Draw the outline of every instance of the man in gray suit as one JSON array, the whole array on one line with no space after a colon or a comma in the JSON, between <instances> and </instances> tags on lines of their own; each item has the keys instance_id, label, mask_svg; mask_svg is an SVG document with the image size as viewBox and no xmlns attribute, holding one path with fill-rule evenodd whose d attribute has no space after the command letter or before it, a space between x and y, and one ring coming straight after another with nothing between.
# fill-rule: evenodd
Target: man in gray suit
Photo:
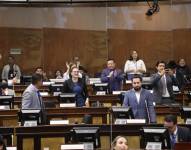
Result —
<instances>
[{"instance_id":1,"label":"man in gray suit","mask_svg":"<svg viewBox=\"0 0 191 150\"><path fill-rule=\"evenodd\" d=\"M22 98L22 109L40 109L44 108L44 103L43 105L42 97L40 95L39 89L41 85L42 87L42 76L38 74L34 74L32 77L32 84L29 85L24 92Z\"/></svg>"},{"instance_id":2,"label":"man in gray suit","mask_svg":"<svg viewBox=\"0 0 191 150\"><path fill-rule=\"evenodd\" d=\"M154 100L157 104L169 104L174 102L173 85L176 86L178 86L178 83L171 69L165 69L165 64L167 64L163 61L158 61L156 65L156 68L158 72L152 75L151 78L151 83L153 88L153 92Z\"/></svg>"},{"instance_id":3,"label":"man in gray suit","mask_svg":"<svg viewBox=\"0 0 191 150\"><path fill-rule=\"evenodd\" d=\"M156 121L156 115L153 104L153 95L147 90L142 88L142 77L138 75L135 75L132 79L132 83L133 89L130 90L125 93L124 102L123 101L123 106L126 107L130 106L132 109L135 119L147 119L145 120L149 123L155 123Z\"/></svg>"}]
</instances>

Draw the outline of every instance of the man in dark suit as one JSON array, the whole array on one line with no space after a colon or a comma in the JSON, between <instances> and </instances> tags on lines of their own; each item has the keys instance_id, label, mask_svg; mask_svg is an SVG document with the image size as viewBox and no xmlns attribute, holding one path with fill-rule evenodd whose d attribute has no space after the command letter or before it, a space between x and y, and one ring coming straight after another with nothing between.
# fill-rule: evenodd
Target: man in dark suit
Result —
<instances>
[{"instance_id":1,"label":"man in dark suit","mask_svg":"<svg viewBox=\"0 0 191 150\"><path fill-rule=\"evenodd\" d=\"M158 61L156 65L156 68L158 72L152 75L151 78L151 82L153 89L153 91L154 101L159 104L169 104L174 102L173 85L178 86L178 82L173 73L171 69L165 69L165 67L166 63L163 61Z\"/></svg>"},{"instance_id":2,"label":"man in dark suit","mask_svg":"<svg viewBox=\"0 0 191 150\"><path fill-rule=\"evenodd\" d=\"M171 144L172 149L173 149L176 142L191 142L191 134L190 129L189 129L185 127L181 127L177 125L177 116L171 115L167 115L166 117L165 115L164 122L164 126L167 127L170 134Z\"/></svg>"},{"instance_id":3,"label":"man in dark suit","mask_svg":"<svg viewBox=\"0 0 191 150\"><path fill-rule=\"evenodd\" d=\"M147 90L142 88L142 80L141 76L137 75L135 75L132 79L132 83L133 89L130 90L125 93L125 95L123 105L125 107L130 106L132 109L135 119L147 119L145 120L149 123L155 123L156 121L156 115L153 104L153 95Z\"/></svg>"},{"instance_id":4,"label":"man in dark suit","mask_svg":"<svg viewBox=\"0 0 191 150\"><path fill-rule=\"evenodd\" d=\"M172 60L173 61L169 61L168 66L168 68L172 70L173 74L176 78L178 82L178 87L180 91L183 87L184 89L185 84L186 86L186 81L184 77L181 73L177 68L177 66L176 62Z\"/></svg>"},{"instance_id":5,"label":"man in dark suit","mask_svg":"<svg viewBox=\"0 0 191 150\"><path fill-rule=\"evenodd\" d=\"M109 90L110 92L118 90L121 90L122 86L122 81L124 78L124 76L121 70L116 68L116 65L114 59L108 59L107 62L107 68L104 69L101 74L101 81L105 83L108 83L109 85Z\"/></svg>"}]
</instances>

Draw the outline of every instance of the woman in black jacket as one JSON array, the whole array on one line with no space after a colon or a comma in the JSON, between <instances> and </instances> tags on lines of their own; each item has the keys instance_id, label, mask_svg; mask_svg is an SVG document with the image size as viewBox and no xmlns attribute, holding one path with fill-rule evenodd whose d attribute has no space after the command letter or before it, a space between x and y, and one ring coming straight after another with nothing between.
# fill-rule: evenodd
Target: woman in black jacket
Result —
<instances>
[{"instance_id":1,"label":"woman in black jacket","mask_svg":"<svg viewBox=\"0 0 191 150\"><path fill-rule=\"evenodd\" d=\"M76 95L76 106L78 107L89 106L89 104L87 88L85 81L83 79L79 78L79 69L75 66L71 68L71 78L65 81L64 84L64 88L63 92L66 93L75 93Z\"/></svg>"}]
</instances>

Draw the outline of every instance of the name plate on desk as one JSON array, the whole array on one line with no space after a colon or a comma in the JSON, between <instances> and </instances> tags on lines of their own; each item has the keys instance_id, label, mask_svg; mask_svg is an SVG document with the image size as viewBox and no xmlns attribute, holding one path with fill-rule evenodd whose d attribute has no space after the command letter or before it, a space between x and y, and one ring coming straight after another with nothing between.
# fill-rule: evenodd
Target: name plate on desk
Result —
<instances>
[{"instance_id":1,"label":"name plate on desk","mask_svg":"<svg viewBox=\"0 0 191 150\"><path fill-rule=\"evenodd\" d=\"M146 120L144 119L127 119L126 122L127 120L127 124L132 124L130 123L135 124L145 124L146 122Z\"/></svg>"},{"instance_id":2,"label":"name plate on desk","mask_svg":"<svg viewBox=\"0 0 191 150\"><path fill-rule=\"evenodd\" d=\"M114 124L127 124L127 119L116 119Z\"/></svg>"},{"instance_id":3,"label":"name plate on desk","mask_svg":"<svg viewBox=\"0 0 191 150\"><path fill-rule=\"evenodd\" d=\"M161 150L162 148L162 143L160 142L148 142L146 146L146 150Z\"/></svg>"},{"instance_id":4,"label":"name plate on desk","mask_svg":"<svg viewBox=\"0 0 191 150\"><path fill-rule=\"evenodd\" d=\"M37 126L37 121L25 121L24 123L24 127L30 127Z\"/></svg>"},{"instance_id":5,"label":"name plate on desk","mask_svg":"<svg viewBox=\"0 0 191 150\"><path fill-rule=\"evenodd\" d=\"M6 147L7 150L17 150L17 147Z\"/></svg>"},{"instance_id":6,"label":"name plate on desk","mask_svg":"<svg viewBox=\"0 0 191 150\"><path fill-rule=\"evenodd\" d=\"M100 91L96 92L96 95L106 95L106 92L104 91Z\"/></svg>"},{"instance_id":7,"label":"name plate on desk","mask_svg":"<svg viewBox=\"0 0 191 150\"><path fill-rule=\"evenodd\" d=\"M69 120L50 120L50 125L58 125L65 124L69 124Z\"/></svg>"},{"instance_id":8,"label":"name plate on desk","mask_svg":"<svg viewBox=\"0 0 191 150\"><path fill-rule=\"evenodd\" d=\"M60 103L60 107L76 107L76 103Z\"/></svg>"},{"instance_id":9,"label":"name plate on desk","mask_svg":"<svg viewBox=\"0 0 191 150\"><path fill-rule=\"evenodd\" d=\"M186 120L186 124L187 124L191 125L191 118L187 118Z\"/></svg>"},{"instance_id":10,"label":"name plate on desk","mask_svg":"<svg viewBox=\"0 0 191 150\"><path fill-rule=\"evenodd\" d=\"M10 107L7 105L2 105L1 107L0 105L0 110L10 110Z\"/></svg>"},{"instance_id":11,"label":"name plate on desk","mask_svg":"<svg viewBox=\"0 0 191 150\"><path fill-rule=\"evenodd\" d=\"M48 96L50 94L47 92L40 92L40 95L43 96Z\"/></svg>"},{"instance_id":12,"label":"name plate on desk","mask_svg":"<svg viewBox=\"0 0 191 150\"><path fill-rule=\"evenodd\" d=\"M93 147L93 143L86 143L82 144L69 144L61 145L61 150L93 150L94 148Z\"/></svg>"}]
</instances>

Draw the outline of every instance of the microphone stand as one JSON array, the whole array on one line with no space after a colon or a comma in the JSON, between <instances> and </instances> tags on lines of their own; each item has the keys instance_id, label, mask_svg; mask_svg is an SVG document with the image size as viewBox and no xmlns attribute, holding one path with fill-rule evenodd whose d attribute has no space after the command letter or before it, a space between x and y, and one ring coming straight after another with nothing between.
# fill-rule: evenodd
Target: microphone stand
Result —
<instances>
[{"instance_id":1,"label":"microphone stand","mask_svg":"<svg viewBox=\"0 0 191 150\"><path fill-rule=\"evenodd\" d=\"M147 100L145 100L146 110L147 112L148 122L150 125L151 121L149 112Z\"/></svg>"}]
</instances>

